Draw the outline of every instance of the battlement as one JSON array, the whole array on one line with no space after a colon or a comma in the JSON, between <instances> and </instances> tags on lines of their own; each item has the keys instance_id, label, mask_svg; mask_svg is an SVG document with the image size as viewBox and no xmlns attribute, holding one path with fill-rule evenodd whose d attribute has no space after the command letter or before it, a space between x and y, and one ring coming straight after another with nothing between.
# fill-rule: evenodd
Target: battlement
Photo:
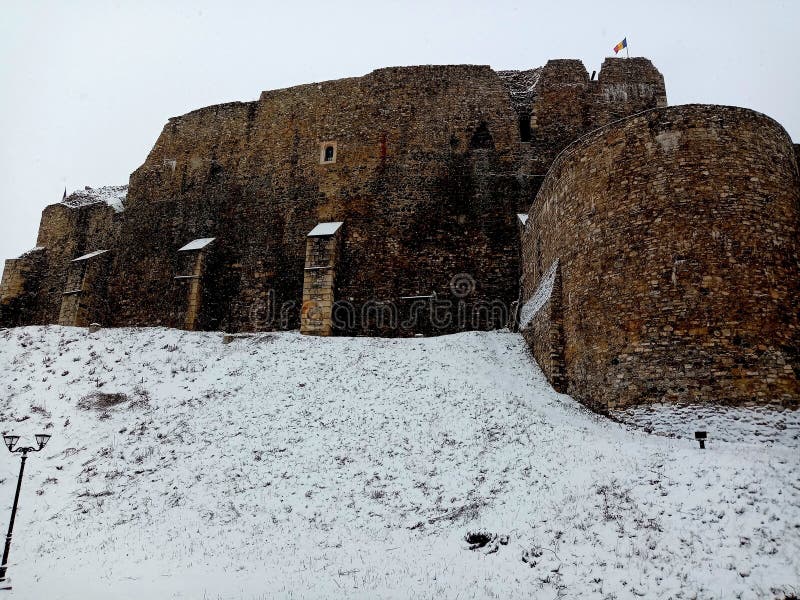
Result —
<instances>
[{"instance_id":1,"label":"battlement","mask_svg":"<svg viewBox=\"0 0 800 600\"><path fill-rule=\"evenodd\" d=\"M655 67L649 59L643 57L625 58L607 57L603 62L597 78L600 84L649 84L664 89L664 80L662 75Z\"/></svg>"}]
</instances>

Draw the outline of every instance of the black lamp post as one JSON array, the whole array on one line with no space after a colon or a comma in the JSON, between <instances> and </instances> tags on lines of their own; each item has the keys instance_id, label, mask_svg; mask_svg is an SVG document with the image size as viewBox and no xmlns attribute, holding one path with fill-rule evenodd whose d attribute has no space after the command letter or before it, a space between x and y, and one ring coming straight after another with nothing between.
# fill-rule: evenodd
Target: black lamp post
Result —
<instances>
[{"instance_id":1,"label":"black lamp post","mask_svg":"<svg viewBox=\"0 0 800 600\"><path fill-rule=\"evenodd\" d=\"M4 435L3 438L8 450L13 453L21 453L21 463L11 516L2 559L0 566L0 582L5 581L6 577L7 565L18 502L23 474L28 452L37 452L43 449L51 437L49 434L37 434L35 437L38 447L15 447L21 437L14 435Z\"/></svg>"}]
</instances>

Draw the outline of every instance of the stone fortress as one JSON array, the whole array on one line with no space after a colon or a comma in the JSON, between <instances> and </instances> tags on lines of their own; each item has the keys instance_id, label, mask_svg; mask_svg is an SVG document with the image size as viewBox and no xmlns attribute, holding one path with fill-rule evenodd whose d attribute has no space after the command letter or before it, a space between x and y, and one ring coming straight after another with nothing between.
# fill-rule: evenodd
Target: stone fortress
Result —
<instances>
[{"instance_id":1,"label":"stone fortress","mask_svg":"<svg viewBox=\"0 0 800 600\"><path fill-rule=\"evenodd\" d=\"M380 69L365 76L263 92L258 100L207 107L169 120L145 162L131 174L128 186L79 191L44 209L35 249L5 263L0 294L0 326L57 323L64 325L159 326L238 332L299 328L306 334L403 336L508 327L520 330L551 384L597 410L661 401L781 403L795 408L800 398L800 330L798 323L800 195L799 148L776 121L748 109L702 105L668 107L663 77L647 58L608 59L591 77L580 60L553 60L528 71L495 71L485 66L423 66Z\"/></svg>"}]
</instances>

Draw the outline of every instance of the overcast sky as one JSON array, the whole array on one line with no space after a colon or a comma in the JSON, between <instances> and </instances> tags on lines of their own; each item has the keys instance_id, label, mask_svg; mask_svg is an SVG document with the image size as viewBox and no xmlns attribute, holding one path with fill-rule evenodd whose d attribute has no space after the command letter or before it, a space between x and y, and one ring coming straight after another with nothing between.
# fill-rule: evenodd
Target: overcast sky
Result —
<instances>
[{"instance_id":1,"label":"overcast sky","mask_svg":"<svg viewBox=\"0 0 800 600\"><path fill-rule=\"evenodd\" d=\"M6 0L0 18L0 260L33 248L42 207L60 200L64 189L128 183L129 174L143 162L168 118L209 104L257 98L261 90L364 74L376 68L397 65L466 63L488 64L497 69L535 68L551 58L580 58L591 73L626 35L632 56L648 56L665 76L669 105L695 102L737 105L756 109L778 120L796 141L800 141L800 3L793 0L725 1L545 1L530 0L452 1L420 0L352 2L344 1L260 0L255 2L140 0L110 2Z\"/></svg>"}]
</instances>

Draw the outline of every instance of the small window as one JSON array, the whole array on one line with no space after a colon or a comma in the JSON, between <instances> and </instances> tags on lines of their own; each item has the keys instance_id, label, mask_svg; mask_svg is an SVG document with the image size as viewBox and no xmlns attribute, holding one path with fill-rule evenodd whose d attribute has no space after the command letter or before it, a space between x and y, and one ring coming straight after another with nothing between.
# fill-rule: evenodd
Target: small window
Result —
<instances>
[{"instance_id":1,"label":"small window","mask_svg":"<svg viewBox=\"0 0 800 600\"><path fill-rule=\"evenodd\" d=\"M329 141L327 142L322 142L320 149L320 164L332 163L336 163L336 154L337 146L336 142Z\"/></svg>"},{"instance_id":2,"label":"small window","mask_svg":"<svg viewBox=\"0 0 800 600\"><path fill-rule=\"evenodd\" d=\"M521 114L519 117L519 125L520 137L522 142L530 142L532 137L531 124L531 118L529 114Z\"/></svg>"}]
</instances>

